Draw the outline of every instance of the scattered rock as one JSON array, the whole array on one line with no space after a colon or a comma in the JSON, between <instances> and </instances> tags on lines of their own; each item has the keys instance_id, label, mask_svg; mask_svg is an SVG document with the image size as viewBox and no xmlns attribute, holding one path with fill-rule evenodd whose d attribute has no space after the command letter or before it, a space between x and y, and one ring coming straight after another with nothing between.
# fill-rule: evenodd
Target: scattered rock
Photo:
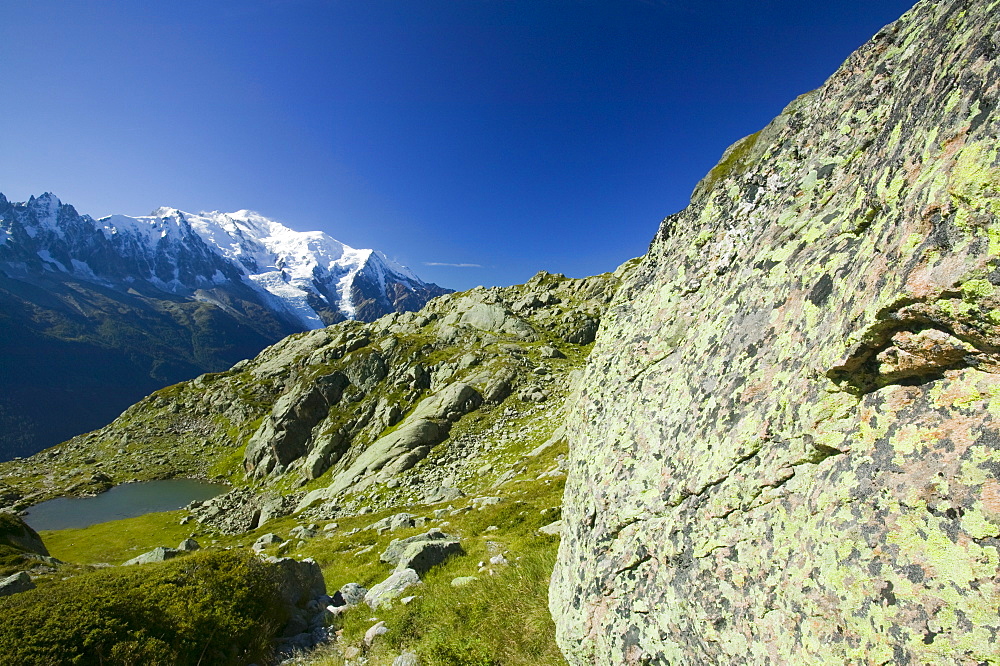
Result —
<instances>
[{"instance_id":1,"label":"scattered rock","mask_svg":"<svg viewBox=\"0 0 1000 666\"><path fill-rule=\"evenodd\" d=\"M168 560L178 556L181 551L177 549L162 546L124 562L122 566L127 566L160 562Z\"/></svg>"},{"instance_id":2,"label":"scattered rock","mask_svg":"<svg viewBox=\"0 0 1000 666\"><path fill-rule=\"evenodd\" d=\"M284 539L273 533L268 533L259 537L252 546L252 549L259 551L273 545L284 543Z\"/></svg>"},{"instance_id":3,"label":"scattered rock","mask_svg":"<svg viewBox=\"0 0 1000 666\"><path fill-rule=\"evenodd\" d=\"M396 539L392 540L387 548L383 553L380 558L382 562L394 565L398 565L402 557L404 552L409 545L417 542L421 542L441 540L448 540L451 538L438 528L433 528L424 534L417 535L403 539Z\"/></svg>"},{"instance_id":4,"label":"scattered rock","mask_svg":"<svg viewBox=\"0 0 1000 666\"><path fill-rule=\"evenodd\" d=\"M365 597L368 592L368 589L356 583L347 583L338 590L334 595L332 605L339 606L352 607L364 601Z\"/></svg>"},{"instance_id":5,"label":"scattered rock","mask_svg":"<svg viewBox=\"0 0 1000 666\"><path fill-rule=\"evenodd\" d=\"M449 501L453 501L465 496L465 493L458 488L442 486L438 486L430 490L423 498L423 502L427 504L432 504Z\"/></svg>"},{"instance_id":6,"label":"scattered rock","mask_svg":"<svg viewBox=\"0 0 1000 666\"><path fill-rule=\"evenodd\" d=\"M479 497L472 499L472 506L476 509L481 509L485 507L495 505L501 502L502 498L495 496L489 496L487 497Z\"/></svg>"},{"instance_id":7,"label":"scattered rock","mask_svg":"<svg viewBox=\"0 0 1000 666\"><path fill-rule=\"evenodd\" d=\"M401 529L409 528L415 526L415 515L407 513L399 513L390 516L369 525L366 529L371 529L379 532L388 531L394 531Z\"/></svg>"},{"instance_id":8,"label":"scattered rock","mask_svg":"<svg viewBox=\"0 0 1000 666\"><path fill-rule=\"evenodd\" d=\"M195 551L200 549L200 545L197 541L192 538L187 538L180 543L177 549L178 551L187 552Z\"/></svg>"},{"instance_id":9,"label":"scattered rock","mask_svg":"<svg viewBox=\"0 0 1000 666\"><path fill-rule=\"evenodd\" d=\"M260 498L251 490L247 488L236 488L231 491L206 501L200 506L193 509L193 514L199 522L213 527L225 534L240 534L251 530L257 527L261 513L260 504Z\"/></svg>"},{"instance_id":10,"label":"scattered rock","mask_svg":"<svg viewBox=\"0 0 1000 666\"><path fill-rule=\"evenodd\" d=\"M561 359L566 358L564 354L556 348L550 345L542 345L538 350L542 358L555 359Z\"/></svg>"}]
</instances>

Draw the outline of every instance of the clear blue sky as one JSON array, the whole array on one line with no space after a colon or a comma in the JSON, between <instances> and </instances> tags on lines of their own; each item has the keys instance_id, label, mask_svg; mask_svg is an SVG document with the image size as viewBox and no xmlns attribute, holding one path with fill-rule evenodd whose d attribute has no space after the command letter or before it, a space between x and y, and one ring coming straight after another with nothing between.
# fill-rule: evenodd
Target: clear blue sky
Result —
<instances>
[{"instance_id":1,"label":"clear blue sky","mask_svg":"<svg viewBox=\"0 0 1000 666\"><path fill-rule=\"evenodd\" d=\"M0 0L0 78L0 191L15 201L49 190L94 218L113 213L140 215L164 204L189 211L253 209L301 231L321 229L351 246L378 248L430 280L451 288L523 282L540 268L579 277L608 270L645 250L661 218L684 207L694 185L733 141L762 127L794 97L820 85L851 52L912 4L895 0L786 1L606 0L215 0L210 1Z\"/></svg>"}]
</instances>

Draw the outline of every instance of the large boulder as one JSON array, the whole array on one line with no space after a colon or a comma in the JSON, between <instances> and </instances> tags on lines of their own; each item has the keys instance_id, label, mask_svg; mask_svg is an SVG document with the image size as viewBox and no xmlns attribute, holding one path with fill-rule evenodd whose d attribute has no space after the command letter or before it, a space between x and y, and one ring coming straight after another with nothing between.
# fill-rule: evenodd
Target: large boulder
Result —
<instances>
[{"instance_id":1,"label":"large boulder","mask_svg":"<svg viewBox=\"0 0 1000 666\"><path fill-rule=\"evenodd\" d=\"M289 608L302 608L310 601L317 599L326 594L325 580L318 564L313 559L309 558L300 561L289 557L265 557L266 562L273 564L277 568L282 599Z\"/></svg>"},{"instance_id":2,"label":"large boulder","mask_svg":"<svg viewBox=\"0 0 1000 666\"><path fill-rule=\"evenodd\" d=\"M403 539L393 539L380 557L380 561L396 566L399 565L407 548L411 545L416 543L431 542L442 542L454 540L438 528L432 528L428 532Z\"/></svg>"},{"instance_id":3,"label":"large boulder","mask_svg":"<svg viewBox=\"0 0 1000 666\"><path fill-rule=\"evenodd\" d=\"M570 464L563 511L562 542L549 596L560 645L571 664L947 664L992 662L997 658L1000 540L1000 119L997 110L1000 75L1000 14L994 2L925 1L860 49L821 89L798 99L764 130L736 144L696 189L689 208L665 220L641 265L626 279L608 313L569 416Z\"/></svg>"},{"instance_id":4,"label":"large boulder","mask_svg":"<svg viewBox=\"0 0 1000 666\"><path fill-rule=\"evenodd\" d=\"M419 575L425 574L432 568L444 562L453 555L462 554L463 550L458 540L436 540L432 541L420 541L408 544L402 552L396 570L412 569Z\"/></svg>"}]
</instances>

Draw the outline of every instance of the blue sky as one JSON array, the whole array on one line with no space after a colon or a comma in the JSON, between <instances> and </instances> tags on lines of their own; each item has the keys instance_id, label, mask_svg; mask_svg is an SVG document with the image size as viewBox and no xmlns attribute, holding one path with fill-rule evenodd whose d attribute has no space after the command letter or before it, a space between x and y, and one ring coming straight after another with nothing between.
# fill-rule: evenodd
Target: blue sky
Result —
<instances>
[{"instance_id":1,"label":"blue sky","mask_svg":"<svg viewBox=\"0 0 1000 666\"><path fill-rule=\"evenodd\" d=\"M353 247L374 247L409 266L426 279L456 289L523 282L540 269L579 277L608 270L644 252L661 218L684 207L695 184L734 140L759 129L796 96L820 85L852 51L912 4L891 0L712 2L677 0L246 0L232 1L0 0L0 73L4 90L0 107L0 192L17 202L47 190L95 217L116 213L140 215L164 204L189 211L253 209L300 231L321 229Z\"/></svg>"}]
</instances>

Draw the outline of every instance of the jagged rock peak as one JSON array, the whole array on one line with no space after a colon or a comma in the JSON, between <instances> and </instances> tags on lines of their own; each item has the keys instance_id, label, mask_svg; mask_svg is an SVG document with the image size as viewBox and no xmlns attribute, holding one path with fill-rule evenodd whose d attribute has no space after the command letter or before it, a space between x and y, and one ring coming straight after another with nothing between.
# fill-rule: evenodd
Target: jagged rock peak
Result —
<instances>
[{"instance_id":1,"label":"jagged rock peak","mask_svg":"<svg viewBox=\"0 0 1000 666\"><path fill-rule=\"evenodd\" d=\"M947 0L921 2L852 55L823 87L796 100L764 130L735 144L696 189L690 207L664 221L643 262L624 280L606 317L566 424L571 453L563 514L563 538L549 598L561 647L572 664L984 663L995 660L1000 536L1000 414L995 396L1000 395L1000 114L1000 2Z\"/></svg>"},{"instance_id":2,"label":"jagged rock peak","mask_svg":"<svg viewBox=\"0 0 1000 666\"><path fill-rule=\"evenodd\" d=\"M63 203L49 192L0 212L0 264L8 265L10 275L54 271L111 283L146 281L171 294L193 295L196 291L239 283L255 290L265 306L275 310L304 330L316 329L343 319L372 320L387 313L419 309L428 299L450 291L421 280L412 271L376 251L354 249L321 232L298 232L252 211L190 213L164 206L143 217L112 215L96 221Z\"/></svg>"}]
</instances>

